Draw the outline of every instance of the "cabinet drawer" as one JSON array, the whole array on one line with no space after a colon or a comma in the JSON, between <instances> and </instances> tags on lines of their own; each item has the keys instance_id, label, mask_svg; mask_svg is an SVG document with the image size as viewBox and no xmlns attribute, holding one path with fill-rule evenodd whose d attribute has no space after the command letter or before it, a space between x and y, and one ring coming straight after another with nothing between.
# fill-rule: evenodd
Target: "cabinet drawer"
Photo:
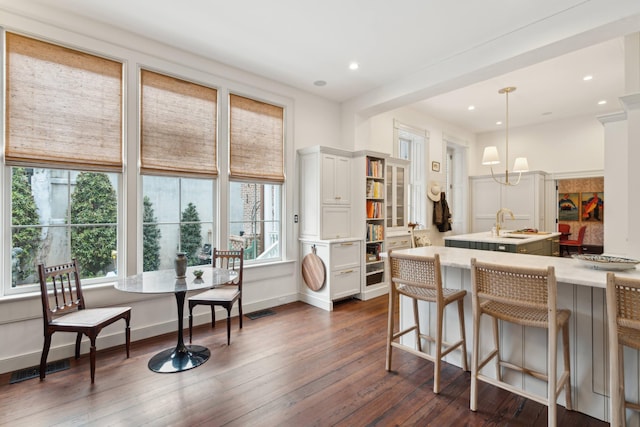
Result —
<instances>
[{"instance_id":1,"label":"cabinet drawer","mask_svg":"<svg viewBox=\"0 0 640 427\"><path fill-rule=\"evenodd\" d=\"M333 300L347 297L359 293L360 291L361 272L360 268L353 268L342 270L331 272L331 299Z\"/></svg>"},{"instance_id":2,"label":"cabinet drawer","mask_svg":"<svg viewBox=\"0 0 640 427\"><path fill-rule=\"evenodd\" d=\"M361 262L360 245L360 241L358 241L335 243L331 245L331 254L332 260L331 271L340 270L351 267L359 267Z\"/></svg>"},{"instance_id":3,"label":"cabinet drawer","mask_svg":"<svg viewBox=\"0 0 640 427\"><path fill-rule=\"evenodd\" d=\"M545 250L545 240L541 240L526 244L517 246L517 252L520 253L540 255L544 254Z\"/></svg>"},{"instance_id":4,"label":"cabinet drawer","mask_svg":"<svg viewBox=\"0 0 640 427\"><path fill-rule=\"evenodd\" d=\"M388 237L385 242L386 244L386 249L389 250L406 249L411 248L411 237L408 235L404 236L398 236Z\"/></svg>"}]
</instances>

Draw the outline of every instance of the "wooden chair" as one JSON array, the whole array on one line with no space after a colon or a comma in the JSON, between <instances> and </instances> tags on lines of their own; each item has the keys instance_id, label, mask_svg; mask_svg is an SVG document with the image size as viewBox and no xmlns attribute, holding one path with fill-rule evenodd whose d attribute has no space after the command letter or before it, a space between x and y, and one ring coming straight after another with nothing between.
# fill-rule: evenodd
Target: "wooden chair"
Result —
<instances>
[{"instance_id":1,"label":"wooden chair","mask_svg":"<svg viewBox=\"0 0 640 427\"><path fill-rule=\"evenodd\" d=\"M609 346L611 425L617 427L626 425L626 408L640 411L640 404L626 401L625 395L623 345L640 351L640 280L620 277L609 271L607 275L607 285L606 292Z\"/></svg>"},{"instance_id":2,"label":"wooden chair","mask_svg":"<svg viewBox=\"0 0 640 427\"><path fill-rule=\"evenodd\" d=\"M215 327L215 306L223 306L227 311L227 344L230 345L230 335L231 313L232 308L235 302L238 301L239 315L239 327L242 328L242 319L243 315L242 306L242 293L243 271L244 249L228 251L221 251L214 248L212 258L212 266L215 267L236 270L238 271L238 278L236 282L232 282L222 286L217 287L188 298L189 312L189 341L192 342L193 313L193 308L198 305L209 305L211 308L212 327Z\"/></svg>"},{"instance_id":3,"label":"wooden chair","mask_svg":"<svg viewBox=\"0 0 640 427\"><path fill-rule=\"evenodd\" d=\"M474 333L473 339L470 410L476 411L478 396L478 379L548 406L548 426L556 426L556 405L557 395L564 386L567 410L572 410L570 375L569 332L568 325L571 312L563 309L558 310L556 305L557 287L554 268L550 266L545 269L504 266L479 262L472 258L471 269ZM547 329L547 373L540 372L503 360L500 355L498 320L509 322L523 326L543 328ZM547 396L542 397L502 381L501 368L507 368L521 372L547 382ZM483 314L490 316L493 322L494 348L481 361L479 356L480 328L480 321ZM561 377L557 379L557 336L562 331L564 365ZM495 357L496 379L480 374L481 369Z\"/></svg>"},{"instance_id":4,"label":"wooden chair","mask_svg":"<svg viewBox=\"0 0 640 427\"><path fill-rule=\"evenodd\" d=\"M434 257L395 254L391 250L388 254L390 270L390 286L389 299L386 366L387 371L391 371L392 351L394 347L434 362L434 382L433 389L434 393L439 393L440 387L440 375L441 359L455 349L461 349L461 363L464 370L468 371L467 360L463 301L466 294L465 290L443 288L439 255L435 253ZM446 305L458 302L458 311L460 331L460 339L454 343L446 343L443 338L443 330L444 312ZM396 333L394 323L400 294L412 299L414 324ZM418 300L435 303L436 313L435 337L421 331L418 310ZM411 332L415 332L415 347L404 344L396 340ZM422 339L435 343L435 354L432 355L422 350Z\"/></svg>"},{"instance_id":5,"label":"wooden chair","mask_svg":"<svg viewBox=\"0 0 640 427\"><path fill-rule=\"evenodd\" d=\"M412 244L412 248L428 246L431 246L431 242L429 238L429 230L425 229L415 229L411 229Z\"/></svg>"},{"instance_id":6,"label":"wooden chair","mask_svg":"<svg viewBox=\"0 0 640 427\"><path fill-rule=\"evenodd\" d=\"M42 264L38 266L42 304L44 327L44 343L40 365L40 379L44 380L46 373L46 363L53 333L58 331L77 333L75 348L75 358L79 359L82 334L86 335L90 341L90 362L91 382L94 383L95 377L96 339L101 330L105 327L121 319L125 319L126 351L127 358L129 358L130 348L130 323L131 307L111 307L87 309L84 300L77 262L74 258L70 263L46 267ZM50 296L48 289L49 285L53 289Z\"/></svg>"},{"instance_id":7,"label":"wooden chair","mask_svg":"<svg viewBox=\"0 0 640 427\"><path fill-rule=\"evenodd\" d=\"M560 242L561 253L562 255L564 249L569 256L569 247L576 247L578 255L583 253L582 247L586 228L586 226L582 226L579 230L577 240L565 240Z\"/></svg>"}]
</instances>

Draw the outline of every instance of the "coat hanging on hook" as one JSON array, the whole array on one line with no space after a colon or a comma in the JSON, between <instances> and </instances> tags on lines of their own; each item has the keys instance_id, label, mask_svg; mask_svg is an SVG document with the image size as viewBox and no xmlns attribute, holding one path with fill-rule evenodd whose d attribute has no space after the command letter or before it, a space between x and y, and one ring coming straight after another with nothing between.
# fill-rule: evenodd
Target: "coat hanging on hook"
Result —
<instances>
[{"instance_id":1,"label":"coat hanging on hook","mask_svg":"<svg viewBox=\"0 0 640 427\"><path fill-rule=\"evenodd\" d=\"M445 196L445 192L441 192L440 197L438 201L434 201L433 210L433 222L437 227L440 232L444 232L452 230L451 223L451 214Z\"/></svg>"}]
</instances>

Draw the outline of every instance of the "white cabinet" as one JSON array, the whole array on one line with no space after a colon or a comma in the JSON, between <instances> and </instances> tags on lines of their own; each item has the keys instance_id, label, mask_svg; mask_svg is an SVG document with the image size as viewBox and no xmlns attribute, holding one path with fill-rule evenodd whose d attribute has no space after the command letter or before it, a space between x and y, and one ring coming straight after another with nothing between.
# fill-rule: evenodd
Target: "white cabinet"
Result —
<instances>
[{"instance_id":1,"label":"white cabinet","mask_svg":"<svg viewBox=\"0 0 640 427\"><path fill-rule=\"evenodd\" d=\"M508 214L504 215L503 229L512 229L533 228L546 231L555 231L546 229L545 214L545 172L536 171L523 173L520 183L514 186L507 186L499 184L490 176L482 176L470 177L471 217L471 228L472 232L490 231L495 224L497 211L501 208L507 208L514 212L515 221ZM499 180L505 178L497 176Z\"/></svg>"},{"instance_id":2,"label":"white cabinet","mask_svg":"<svg viewBox=\"0 0 640 427\"><path fill-rule=\"evenodd\" d=\"M333 310L333 302L338 300L356 295L361 291L361 281L362 239L352 239L329 240L331 241L301 239L301 259L313 251L314 246L316 250L316 255L320 257L324 263L325 281L324 285L316 291L309 288L301 277L300 281L301 285L299 293L302 301L329 311Z\"/></svg>"},{"instance_id":3,"label":"white cabinet","mask_svg":"<svg viewBox=\"0 0 640 427\"><path fill-rule=\"evenodd\" d=\"M409 167L410 163L408 160L389 158L386 161L386 232L389 233L399 232L408 230L408 195Z\"/></svg>"},{"instance_id":4,"label":"white cabinet","mask_svg":"<svg viewBox=\"0 0 640 427\"><path fill-rule=\"evenodd\" d=\"M351 192L352 161L351 152L327 147L316 146L299 150L300 192L300 236L304 238L323 239L336 239L353 237L351 226L352 221Z\"/></svg>"},{"instance_id":5,"label":"white cabinet","mask_svg":"<svg viewBox=\"0 0 640 427\"><path fill-rule=\"evenodd\" d=\"M350 183L351 177L351 158L327 153L321 153L322 174L321 172L322 202L325 204L346 205L350 205L351 201L351 187Z\"/></svg>"}]
</instances>

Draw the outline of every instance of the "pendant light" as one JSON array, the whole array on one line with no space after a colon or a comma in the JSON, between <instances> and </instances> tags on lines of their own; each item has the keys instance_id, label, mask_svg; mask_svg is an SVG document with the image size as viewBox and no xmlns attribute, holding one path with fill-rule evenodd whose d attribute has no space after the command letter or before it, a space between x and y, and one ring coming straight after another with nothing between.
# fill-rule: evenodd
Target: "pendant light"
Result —
<instances>
[{"instance_id":1,"label":"pendant light","mask_svg":"<svg viewBox=\"0 0 640 427\"><path fill-rule=\"evenodd\" d=\"M517 185L520 181L522 172L529 171L527 159L524 157L519 157L515 159L513 171L514 173L518 172L518 180L514 183L509 181L509 172L508 168L509 156L509 93L515 91L517 87L504 87L497 92L500 94L505 94L506 102L506 122L505 120L506 152L505 162L506 164L505 177L504 181L499 180L495 177L492 165L500 164L499 154L496 146L489 146L484 149L482 164L491 166L491 172L493 179L501 185L512 186Z\"/></svg>"}]
</instances>

